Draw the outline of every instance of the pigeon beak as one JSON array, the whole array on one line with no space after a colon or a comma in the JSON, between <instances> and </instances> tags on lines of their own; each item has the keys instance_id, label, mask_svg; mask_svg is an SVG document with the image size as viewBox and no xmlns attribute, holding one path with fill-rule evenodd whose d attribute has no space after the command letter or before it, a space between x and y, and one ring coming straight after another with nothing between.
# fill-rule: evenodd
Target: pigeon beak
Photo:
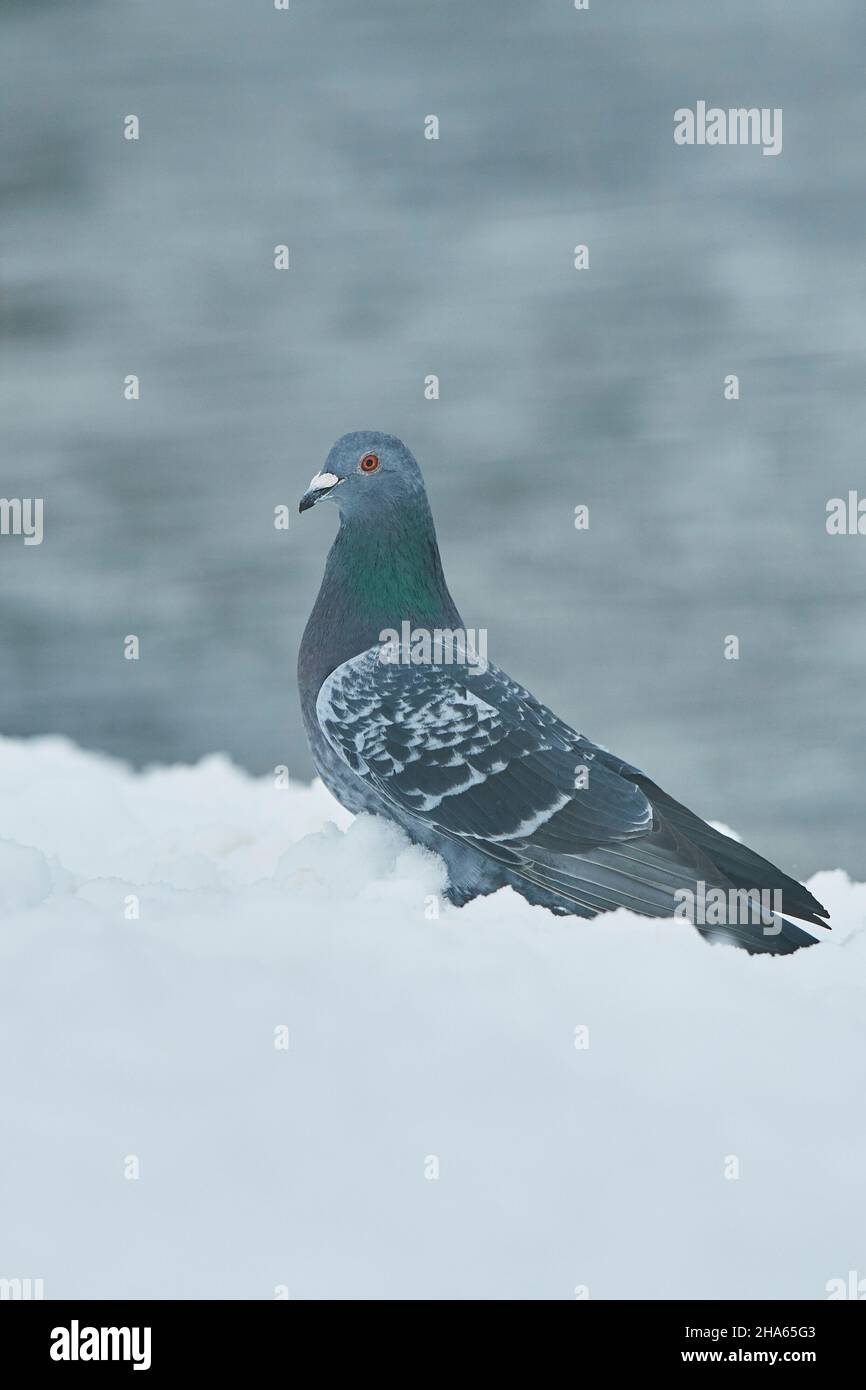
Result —
<instances>
[{"instance_id":1,"label":"pigeon beak","mask_svg":"<svg viewBox=\"0 0 866 1390\"><path fill-rule=\"evenodd\" d=\"M344 480L331 473L318 473L312 479L307 490L301 499L299 505L299 514L311 508L319 501L330 494L339 483Z\"/></svg>"}]
</instances>

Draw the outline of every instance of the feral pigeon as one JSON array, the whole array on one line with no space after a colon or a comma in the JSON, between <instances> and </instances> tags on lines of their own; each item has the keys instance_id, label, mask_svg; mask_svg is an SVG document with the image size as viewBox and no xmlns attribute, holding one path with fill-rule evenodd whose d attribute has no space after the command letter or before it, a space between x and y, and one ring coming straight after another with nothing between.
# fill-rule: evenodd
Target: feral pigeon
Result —
<instances>
[{"instance_id":1,"label":"feral pigeon","mask_svg":"<svg viewBox=\"0 0 866 1390\"><path fill-rule=\"evenodd\" d=\"M352 813L367 812L397 821L411 839L439 853L448 867L448 898L458 905L507 885L554 912L588 918L621 907L646 916L688 918L706 938L727 940L754 952L789 953L816 940L787 916L821 927L828 913L805 887L740 843L711 827L635 768L569 726L477 650L448 591L420 467L410 451L397 437L364 430L338 439L299 504L302 512L325 500L336 502L341 522L299 651L298 676L303 715L315 765L326 786Z\"/></svg>"}]
</instances>

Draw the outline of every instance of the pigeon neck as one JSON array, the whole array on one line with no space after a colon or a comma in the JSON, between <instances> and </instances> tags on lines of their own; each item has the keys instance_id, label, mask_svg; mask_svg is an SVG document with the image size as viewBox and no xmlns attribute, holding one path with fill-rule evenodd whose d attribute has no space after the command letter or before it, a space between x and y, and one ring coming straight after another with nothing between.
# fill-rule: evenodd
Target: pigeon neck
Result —
<instances>
[{"instance_id":1,"label":"pigeon neck","mask_svg":"<svg viewBox=\"0 0 866 1390\"><path fill-rule=\"evenodd\" d=\"M344 519L328 560L323 588L331 583L342 587L344 601L364 627L375 631L373 641L384 628L399 628L403 621L433 627L461 622L446 585L432 519L425 497L410 508L405 507L387 517L387 527L381 515L372 521L355 518Z\"/></svg>"}]
</instances>

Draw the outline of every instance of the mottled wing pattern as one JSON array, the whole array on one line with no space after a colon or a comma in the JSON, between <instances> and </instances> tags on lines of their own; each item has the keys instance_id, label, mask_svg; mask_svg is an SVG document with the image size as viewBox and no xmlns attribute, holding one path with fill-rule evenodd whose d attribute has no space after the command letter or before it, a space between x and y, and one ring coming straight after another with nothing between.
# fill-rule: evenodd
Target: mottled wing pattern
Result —
<instances>
[{"instance_id":1,"label":"mottled wing pattern","mask_svg":"<svg viewBox=\"0 0 866 1390\"><path fill-rule=\"evenodd\" d=\"M640 772L582 737L497 667L418 665L401 659L384 661L377 646L339 666L323 683L315 708L325 736L350 769L388 803L453 841L462 842L544 892L555 895L565 909L588 915L622 906L646 915L670 916L680 889L694 895L698 881L720 887L767 887L760 874L771 873L787 895L784 910L803 916L823 911L806 889L742 846L715 831L660 790ZM797 926L784 922L785 944L773 942L772 949L789 949L813 940ZM729 929L753 950L772 948L751 925Z\"/></svg>"},{"instance_id":2,"label":"mottled wing pattern","mask_svg":"<svg viewBox=\"0 0 866 1390\"><path fill-rule=\"evenodd\" d=\"M317 717L328 740L357 775L373 783L388 800L450 834L500 845L546 839L555 820L558 836L572 846L619 842L646 834L652 824L652 807L638 787L596 761L596 748L552 714L528 692L495 667L413 665L380 660L380 648L373 648L339 667L323 684L317 703Z\"/></svg>"}]
</instances>

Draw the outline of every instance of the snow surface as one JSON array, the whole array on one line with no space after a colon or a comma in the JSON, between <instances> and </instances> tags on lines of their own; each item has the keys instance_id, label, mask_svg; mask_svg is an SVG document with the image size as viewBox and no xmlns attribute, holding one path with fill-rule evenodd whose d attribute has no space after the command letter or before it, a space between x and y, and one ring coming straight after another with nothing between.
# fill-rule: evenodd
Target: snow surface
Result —
<instances>
[{"instance_id":1,"label":"snow surface","mask_svg":"<svg viewBox=\"0 0 866 1390\"><path fill-rule=\"evenodd\" d=\"M222 759L141 774L57 739L0 743L0 962L4 1062L0 1159L0 1278L43 1278L46 1296L376 1298L571 1298L584 1286L592 1297L825 1297L827 1281L866 1271L864 1097L866 1014L866 890L838 870L818 874L809 885L834 913L828 944L779 960L706 945L690 928L616 913L590 923L556 918L507 891L431 918L444 879L441 863L380 820L347 817L323 789L251 778ZM575 1047L578 1028L588 1028L589 1047Z\"/></svg>"}]
</instances>

